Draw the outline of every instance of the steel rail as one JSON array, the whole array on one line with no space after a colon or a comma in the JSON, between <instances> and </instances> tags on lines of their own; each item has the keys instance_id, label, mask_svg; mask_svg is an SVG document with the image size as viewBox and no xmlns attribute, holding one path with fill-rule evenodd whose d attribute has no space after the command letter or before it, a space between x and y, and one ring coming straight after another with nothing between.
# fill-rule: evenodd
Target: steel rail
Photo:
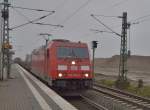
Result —
<instances>
[{"instance_id":1,"label":"steel rail","mask_svg":"<svg viewBox=\"0 0 150 110\"><path fill-rule=\"evenodd\" d=\"M133 105L139 108L141 108L145 110L150 110L150 105L149 100L148 99L145 100L142 100L146 98L141 97L143 98L137 97L135 96L137 95L133 95L132 97L131 93L129 96L128 93L123 93L123 91L118 90L107 87L100 85L94 85L93 87L93 91L94 89L96 91L104 94L114 98L117 99L118 99L125 102ZM148 101L145 101L147 100L148 100Z\"/></svg>"},{"instance_id":2,"label":"steel rail","mask_svg":"<svg viewBox=\"0 0 150 110\"><path fill-rule=\"evenodd\" d=\"M143 101L146 102L150 103L150 99L148 98L142 97L128 92L123 91L118 89L107 87L107 86L95 83L94 82L94 86L98 86L98 87L110 90L114 92L121 93L119 94L127 95L127 96L135 98Z\"/></svg>"},{"instance_id":3,"label":"steel rail","mask_svg":"<svg viewBox=\"0 0 150 110\"><path fill-rule=\"evenodd\" d=\"M99 110L109 110L107 108L99 104L88 98L85 96L81 95L79 96L91 105L98 109Z\"/></svg>"}]
</instances>

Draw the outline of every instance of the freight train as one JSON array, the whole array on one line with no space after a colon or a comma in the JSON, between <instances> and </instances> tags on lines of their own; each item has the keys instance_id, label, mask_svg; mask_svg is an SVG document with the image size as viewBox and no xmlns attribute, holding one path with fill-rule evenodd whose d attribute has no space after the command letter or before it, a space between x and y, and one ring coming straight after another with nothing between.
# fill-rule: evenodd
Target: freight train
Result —
<instances>
[{"instance_id":1,"label":"freight train","mask_svg":"<svg viewBox=\"0 0 150 110\"><path fill-rule=\"evenodd\" d=\"M37 49L34 49L30 56L29 54L26 59L27 65L31 72L38 77L43 80L49 85L55 88L57 88L65 90L84 90L92 87L92 81L93 77L92 72L92 66L89 53L88 47L86 43L78 42L72 42L68 40L60 39L55 39L51 41L45 46L43 46Z\"/></svg>"}]
</instances>

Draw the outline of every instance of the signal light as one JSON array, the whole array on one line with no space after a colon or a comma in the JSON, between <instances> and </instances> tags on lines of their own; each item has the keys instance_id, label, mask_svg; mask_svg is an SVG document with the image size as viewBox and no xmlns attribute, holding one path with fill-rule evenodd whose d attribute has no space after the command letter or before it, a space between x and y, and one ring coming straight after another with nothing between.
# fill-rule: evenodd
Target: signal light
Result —
<instances>
[{"instance_id":1,"label":"signal light","mask_svg":"<svg viewBox=\"0 0 150 110\"><path fill-rule=\"evenodd\" d=\"M93 48L97 48L98 41L92 41L92 46Z\"/></svg>"}]
</instances>

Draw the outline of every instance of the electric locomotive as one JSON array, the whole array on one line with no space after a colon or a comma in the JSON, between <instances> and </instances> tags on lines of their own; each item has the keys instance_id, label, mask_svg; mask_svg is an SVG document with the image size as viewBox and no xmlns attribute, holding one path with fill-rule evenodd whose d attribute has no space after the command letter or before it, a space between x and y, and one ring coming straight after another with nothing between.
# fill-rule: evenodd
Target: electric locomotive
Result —
<instances>
[{"instance_id":1,"label":"electric locomotive","mask_svg":"<svg viewBox=\"0 0 150 110\"><path fill-rule=\"evenodd\" d=\"M49 84L50 86L61 89L73 89L71 90L86 89L92 87L92 80L93 76L92 73L92 69L90 57L88 47L86 43L78 42L72 42L68 40L59 39L55 39L51 41L45 46L43 46L38 49L36 49L32 52L31 57L31 71L37 76Z\"/></svg>"}]
</instances>

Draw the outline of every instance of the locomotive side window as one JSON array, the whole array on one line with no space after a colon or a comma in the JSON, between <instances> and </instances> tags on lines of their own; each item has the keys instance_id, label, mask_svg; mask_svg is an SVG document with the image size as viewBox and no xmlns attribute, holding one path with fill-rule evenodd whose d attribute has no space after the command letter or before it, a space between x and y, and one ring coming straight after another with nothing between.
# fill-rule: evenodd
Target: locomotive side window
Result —
<instances>
[{"instance_id":1,"label":"locomotive side window","mask_svg":"<svg viewBox=\"0 0 150 110\"><path fill-rule=\"evenodd\" d=\"M88 53L88 49L87 48L83 48L71 47L58 47L57 52L58 59L59 58L88 58L89 54Z\"/></svg>"}]
</instances>

